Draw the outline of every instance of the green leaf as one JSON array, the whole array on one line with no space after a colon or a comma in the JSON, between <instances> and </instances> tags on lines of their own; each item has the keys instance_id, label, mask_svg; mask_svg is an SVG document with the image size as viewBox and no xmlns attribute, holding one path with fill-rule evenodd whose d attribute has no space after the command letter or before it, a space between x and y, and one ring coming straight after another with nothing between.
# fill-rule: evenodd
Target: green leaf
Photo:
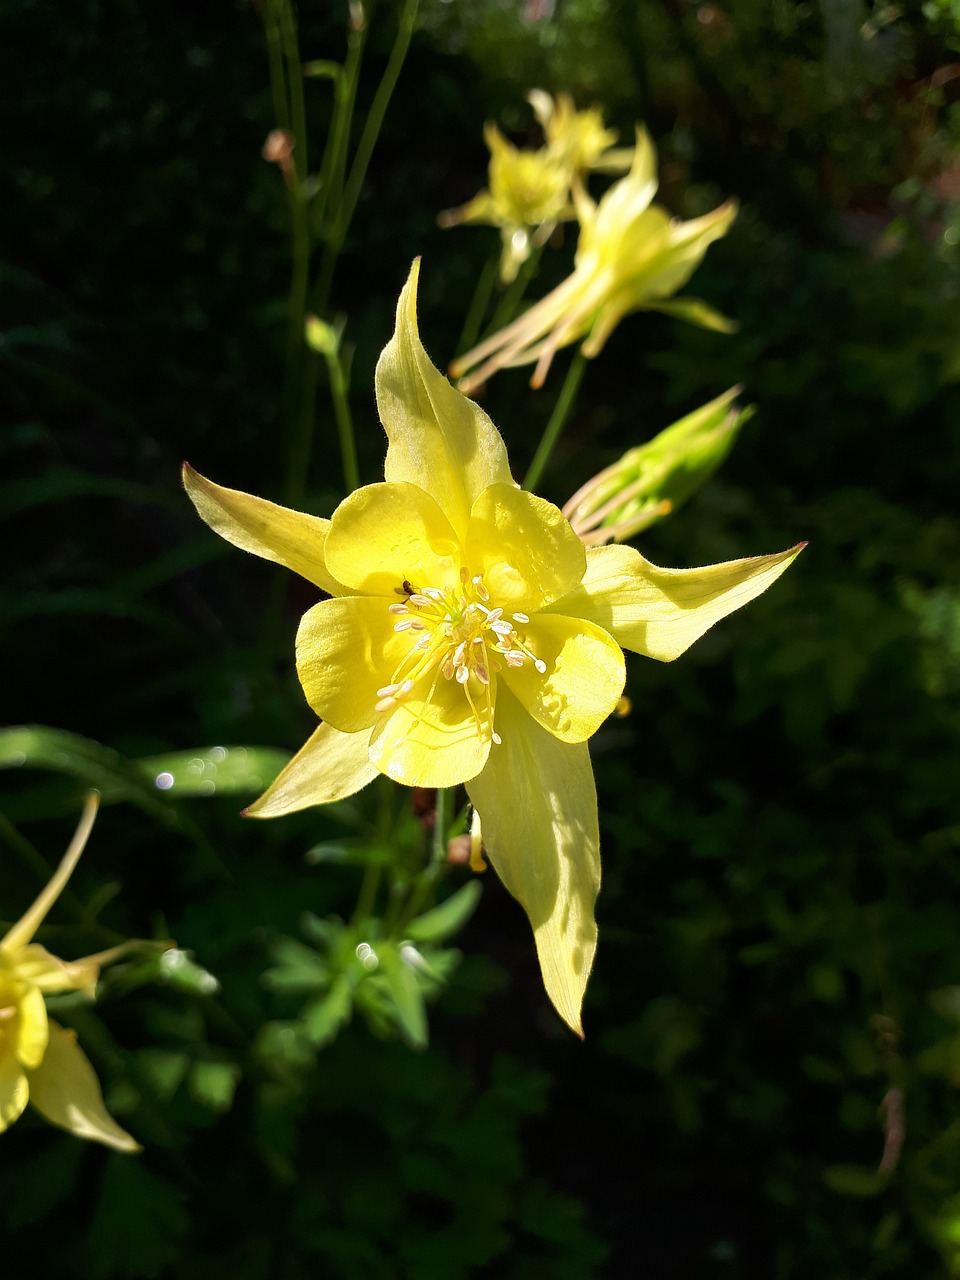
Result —
<instances>
[{"instance_id":1,"label":"green leaf","mask_svg":"<svg viewBox=\"0 0 960 1280\"><path fill-rule=\"evenodd\" d=\"M473 914L482 893L482 887L479 879L470 879L445 901L411 921L405 927L405 933L411 939L418 942L435 942L442 941L459 931Z\"/></svg>"},{"instance_id":2,"label":"green leaf","mask_svg":"<svg viewBox=\"0 0 960 1280\"><path fill-rule=\"evenodd\" d=\"M162 1274L180 1253L181 1241L189 1226L189 1214L185 1206L186 1192L167 1179L153 1172L142 1162L115 1154L109 1158L101 1185L100 1194L86 1242L84 1263L76 1269L89 1280L113 1280L119 1276L143 1277L149 1280Z\"/></svg>"},{"instance_id":3,"label":"green leaf","mask_svg":"<svg viewBox=\"0 0 960 1280\"><path fill-rule=\"evenodd\" d=\"M240 1066L234 1061L199 1060L192 1066L188 1078L188 1090L195 1100L217 1112L225 1112L230 1109L236 1088L241 1076Z\"/></svg>"},{"instance_id":4,"label":"green leaf","mask_svg":"<svg viewBox=\"0 0 960 1280\"><path fill-rule=\"evenodd\" d=\"M138 771L158 789L176 798L258 792L265 788L290 759L290 754L273 748L215 746L210 748L157 755L132 762Z\"/></svg>"},{"instance_id":5,"label":"green leaf","mask_svg":"<svg viewBox=\"0 0 960 1280\"><path fill-rule=\"evenodd\" d=\"M333 982L328 992L308 1003L302 1012L301 1019L307 1036L313 1046L319 1048L333 1040L342 1026L349 1020L353 1004L353 988L348 978L341 974Z\"/></svg>"},{"instance_id":6,"label":"green leaf","mask_svg":"<svg viewBox=\"0 0 960 1280\"><path fill-rule=\"evenodd\" d=\"M139 1072L159 1101L166 1102L171 1098L185 1077L190 1065L189 1057L184 1052L153 1048L140 1051L134 1057Z\"/></svg>"},{"instance_id":7,"label":"green leaf","mask_svg":"<svg viewBox=\"0 0 960 1280\"><path fill-rule=\"evenodd\" d=\"M389 1000L392 1017L406 1042L414 1049L425 1049L428 1042L428 1029L423 995L414 970L403 961L397 951L388 945L377 948L379 963L376 978L370 980Z\"/></svg>"},{"instance_id":8,"label":"green leaf","mask_svg":"<svg viewBox=\"0 0 960 1280\"><path fill-rule=\"evenodd\" d=\"M863 1198L871 1197L880 1193L887 1185L888 1179L874 1169L853 1165L832 1165L823 1170L823 1180L830 1189L845 1195Z\"/></svg>"}]
</instances>

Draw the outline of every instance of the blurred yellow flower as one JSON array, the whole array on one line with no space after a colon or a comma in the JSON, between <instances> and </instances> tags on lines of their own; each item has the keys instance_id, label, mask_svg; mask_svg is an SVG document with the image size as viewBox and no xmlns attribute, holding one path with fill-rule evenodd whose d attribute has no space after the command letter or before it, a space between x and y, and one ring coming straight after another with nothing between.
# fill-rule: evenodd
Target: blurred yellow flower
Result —
<instances>
[{"instance_id":1,"label":"blurred yellow flower","mask_svg":"<svg viewBox=\"0 0 960 1280\"><path fill-rule=\"evenodd\" d=\"M323 723L248 813L268 818L352 795L379 772L410 786L449 787L463 783L480 817L487 856L531 919L547 992L561 1015L579 1034L582 998L597 942L593 908L600 876L597 802L587 740L617 707L624 686L624 647L664 660L674 659L716 621L756 596L779 576L800 550L694 570L658 570L631 547L603 547L587 551L557 507L518 488L511 476L503 440L485 413L451 386L425 355L416 326L416 263L399 300L395 333L376 371L377 402L388 439L384 483L362 487L346 498L327 521L218 486L185 467L183 481L200 515L229 542L294 569L331 595L304 614L297 636L297 669L308 701Z\"/></svg>"},{"instance_id":2,"label":"blurred yellow flower","mask_svg":"<svg viewBox=\"0 0 960 1280\"><path fill-rule=\"evenodd\" d=\"M464 223L483 223L500 227L502 243L500 277L505 283L512 281L534 246L544 243L560 220L574 217L574 208L570 198L570 170L563 157L546 148L534 151L515 148L500 132L495 124L488 122L484 129L484 136L491 154L488 180L490 185L462 207L441 213L437 219L441 227L448 227Z\"/></svg>"},{"instance_id":3,"label":"blurred yellow flower","mask_svg":"<svg viewBox=\"0 0 960 1280\"><path fill-rule=\"evenodd\" d=\"M521 316L451 364L451 374L461 379L461 389L468 393L501 368L537 362L530 385L541 387L557 349L581 340L583 356L595 357L623 316L632 310L655 309L716 330L729 331L733 325L698 299L675 299L671 296L685 284L702 259L710 243L726 233L737 212L736 203L730 200L705 216L689 221L674 220L662 207L650 204L657 189L656 153L647 132L639 127L631 171L605 193L597 205L581 187L575 191L580 232L573 274Z\"/></svg>"},{"instance_id":4,"label":"blurred yellow flower","mask_svg":"<svg viewBox=\"0 0 960 1280\"><path fill-rule=\"evenodd\" d=\"M539 88L528 93L528 99L544 132L548 149L566 165L572 179L590 171L621 172L629 169L633 158L633 148L614 148L619 136L616 131L605 127L602 112L599 108L590 108L577 112L570 94L559 93L555 98Z\"/></svg>"},{"instance_id":5,"label":"blurred yellow flower","mask_svg":"<svg viewBox=\"0 0 960 1280\"><path fill-rule=\"evenodd\" d=\"M97 793L91 793L73 839L57 871L31 907L0 939L0 1133L20 1117L28 1102L47 1120L79 1137L95 1140L122 1152L137 1152L140 1145L107 1114L95 1072L76 1040L76 1034L48 1018L43 995L79 989L93 999L101 966L116 958L122 947L70 962L59 959L31 940L66 884L87 842L97 812Z\"/></svg>"}]
</instances>

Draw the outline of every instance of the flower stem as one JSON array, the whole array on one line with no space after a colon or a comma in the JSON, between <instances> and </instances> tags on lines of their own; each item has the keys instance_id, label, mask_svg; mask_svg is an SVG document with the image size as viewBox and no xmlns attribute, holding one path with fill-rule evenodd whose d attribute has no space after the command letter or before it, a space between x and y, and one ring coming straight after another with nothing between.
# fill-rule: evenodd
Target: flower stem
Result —
<instances>
[{"instance_id":1,"label":"flower stem","mask_svg":"<svg viewBox=\"0 0 960 1280\"><path fill-rule=\"evenodd\" d=\"M334 207L328 210L325 247L315 294L315 308L320 314L325 310L328 302L337 260L349 228L376 143L412 37L419 0L407 0L400 16L397 33L386 68L377 90L345 183L342 183L342 168ZM356 66L349 58L345 68L345 101L349 104L345 116L341 166L345 164L345 148L356 85Z\"/></svg>"},{"instance_id":2,"label":"flower stem","mask_svg":"<svg viewBox=\"0 0 960 1280\"><path fill-rule=\"evenodd\" d=\"M568 369L567 374L552 413L523 482L522 488L530 490L537 484L548 462L576 400L577 394L586 368L586 358L579 348Z\"/></svg>"},{"instance_id":3,"label":"flower stem","mask_svg":"<svg viewBox=\"0 0 960 1280\"><path fill-rule=\"evenodd\" d=\"M479 335L484 314L488 306L498 268L499 253L494 253L488 259L478 279L473 298L469 308L460 338L455 348L455 356L459 356L474 346Z\"/></svg>"},{"instance_id":4,"label":"flower stem","mask_svg":"<svg viewBox=\"0 0 960 1280\"><path fill-rule=\"evenodd\" d=\"M360 484L354 433L349 403L347 386L339 348L325 353L335 417L339 439L343 470L345 489L347 495L351 494Z\"/></svg>"}]
</instances>

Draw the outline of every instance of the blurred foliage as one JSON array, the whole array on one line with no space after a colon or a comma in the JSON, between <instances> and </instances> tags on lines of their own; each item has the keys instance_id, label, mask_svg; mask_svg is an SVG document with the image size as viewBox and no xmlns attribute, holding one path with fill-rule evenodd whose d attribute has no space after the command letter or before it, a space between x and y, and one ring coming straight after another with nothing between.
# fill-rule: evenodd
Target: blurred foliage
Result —
<instances>
[{"instance_id":1,"label":"blurred foliage","mask_svg":"<svg viewBox=\"0 0 960 1280\"><path fill-rule=\"evenodd\" d=\"M0 598L5 718L66 734L30 765L9 734L0 780L2 915L13 918L37 890L70 833L76 794L104 769L116 789L48 933L62 955L119 934L177 939L180 949L112 968L96 1008L63 998L55 1016L79 1029L114 1113L148 1148L136 1161L89 1148L24 1118L5 1136L0 1191L7 1250L28 1251L34 1275L60 1274L65 1248L89 1277L395 1277L399 1280L633 1275L772 1279L960 1275L960 791L960 536L956 500L960 467L960 37L954 3L548 0L427 0L332 281L327 323L342 313L362 479L376 479L383 445L372 404L372 374L410 258L423 252L422 328L427 349L444 364L497 233L478 227L445 237L434 218L481 185L486 117L521 141L534 124L523 96L534 85L599 103L624 136L643 118L661 149L665 203L688 218L735 194L743 215L698 273L698 291L741 326L723 339L651 315L628 318L588 374L544 492L560 502L603 466L737 381L756 410L724 468L682 511L646 534L641 548L658 563L700 564L810 539L804 558L773 591L707 637L677 666L630 664L631 717L611 723L594 741L606 854L599 959L586 1004L587 1045L572 1044L546 1008L522 915L490 876L479 908L456 937L401 883L394 931L379 939L349 916L377 844L349 804L275 823L242 823L236 815L259 772L205 795L214 743L285 754L313 727L292 673L292 634L312 590L224 547L198 523L178 487L183 456L227 483L281 499L285 464L277 442L289 270L284 187L259 150L274 121L258 6L122 3L26 1L1 13L0 66L8 92L3 203L0 489L6 556ZM518 371L500 375L484 400L522 468L551 409ZM361 129L392 50L401 5L371 3L356 109ZM336 442L321 365L317 447L304 504L326 514L338 497ZM302 57L343 61L346 6L302 4ZM467 919L478 881L445 866L437 907ZM320 146L331 119L331 80L306 81L309 130ZM540 292L569 269L570 237L542 258ZM421 820L406 814L411 867L425 854ZM181 769L198 794L149 783ZM428 966L398 968L407 943Z\"/></svg>"}]
</instances>

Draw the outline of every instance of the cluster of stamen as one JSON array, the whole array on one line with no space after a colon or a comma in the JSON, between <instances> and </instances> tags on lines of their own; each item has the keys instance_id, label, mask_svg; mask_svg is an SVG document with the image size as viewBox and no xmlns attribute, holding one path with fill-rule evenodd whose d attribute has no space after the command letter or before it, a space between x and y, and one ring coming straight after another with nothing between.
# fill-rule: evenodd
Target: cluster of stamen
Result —
<instances>
[{"instance_id":1,"label":"cluster of stamen","mask_svg":"<svg viewBox=\"0 0 960 1280\"><path fill-rule=\"evenodd\" d=\"M493 706L490 692L491 676L505 666L518 667L529 661L541 675L546 672L546 664L532 653L516 629L530 622L528 614L514 611L507 619L501 607L491 607L490 595L480 574L471 575L464 567L460 570L460 591L453 588L416 587L405 581L396 593L404 598L388 606L389 612L397 617L393 630L398 633L410 633L413 643L386 685L377 690L376 712L390 712L428 675L432 681L422 703L429 704L440 678L460 683L475 719L479 735L498 745L502 741L493 728Z\"/></svg>"}]
</instances>

